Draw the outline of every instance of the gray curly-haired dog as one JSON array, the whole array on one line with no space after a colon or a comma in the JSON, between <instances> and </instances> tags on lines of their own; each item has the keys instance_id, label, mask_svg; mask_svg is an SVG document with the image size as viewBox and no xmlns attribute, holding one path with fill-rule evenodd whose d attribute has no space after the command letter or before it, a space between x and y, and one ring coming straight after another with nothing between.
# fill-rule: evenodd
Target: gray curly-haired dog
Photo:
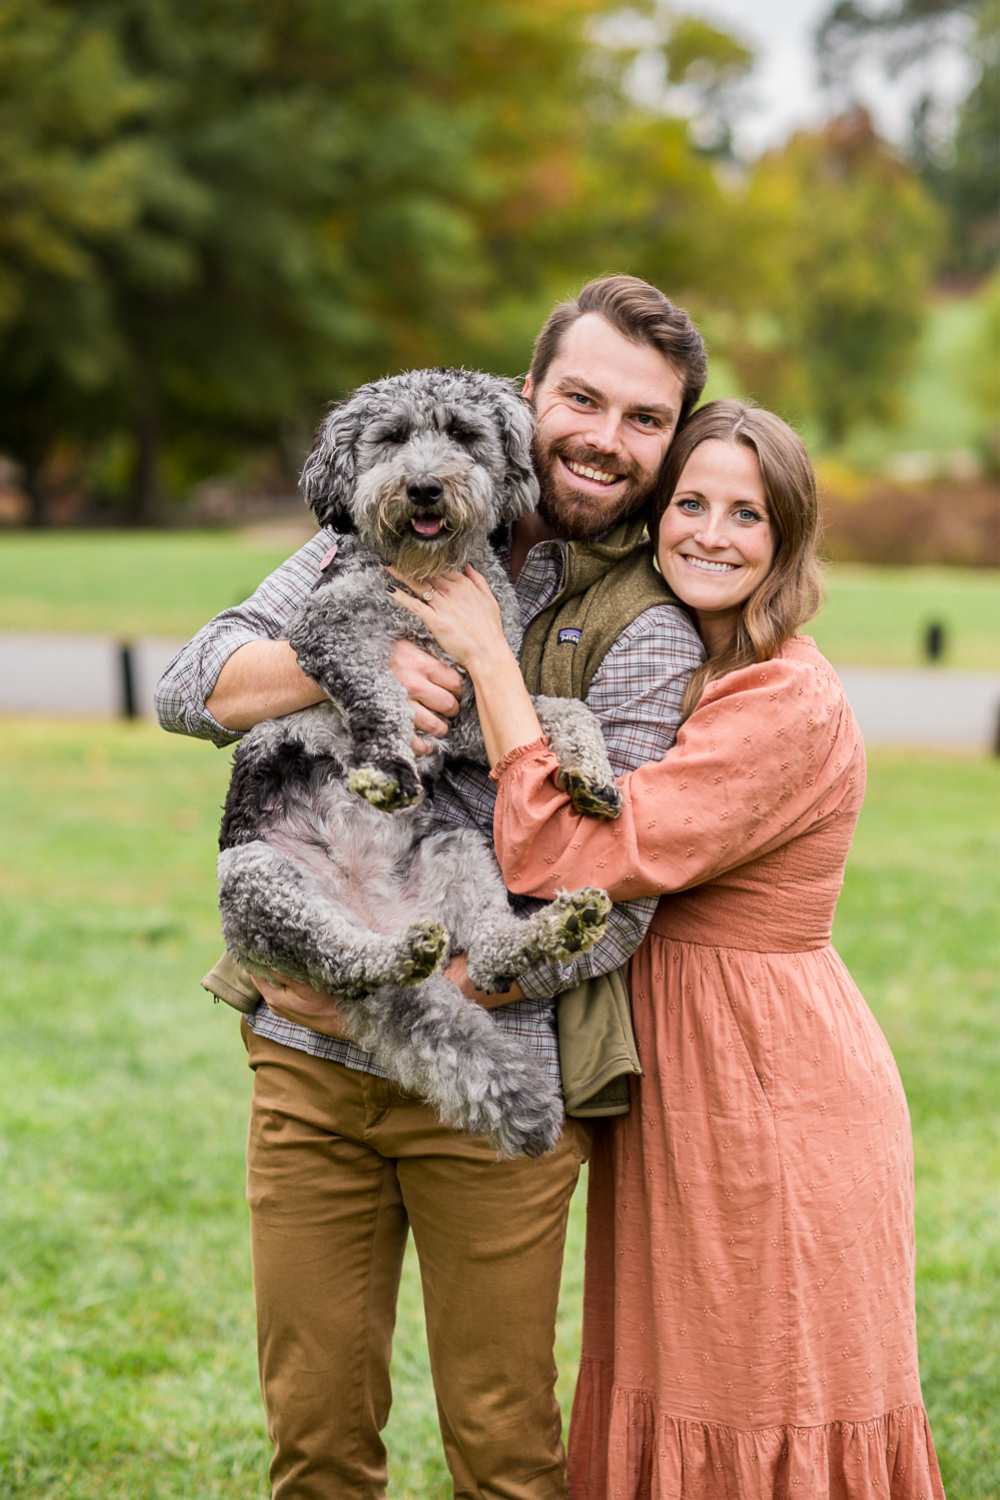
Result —
<instances>
[{"instance_id":1,"label":"gray curly-haired dog","mask_svg":"<svg viewBox=\"0 0 1000 1500\"><path fill-rule=\"evenodd\" d=\"M476 987L502 993L529 968L586 951L602 936L611 904L604 892L585 887L520 920L511 912L492 848L479 831L432 829L432 808L424 795L448 756L488 762L467 675L458 712L445 740L418 762L411 749L413 726L407 695L388 668L395 641L404 636L449 662L423 625L388 596L383 563L390 562L418 584L470 563L485 576L500 604L506 637L516 653L522 636L517 598L489 539L495 529L533 508L538 492L531 460L532 416L511 382L465 370L414 371L364 386L327 416L304 470L302 486L319 522L345 535L335 561L291 623L288 635L302 669L325 689L331 701L258 725L246 735L236 754L220 837L220 901L226 946L253 974L275 972L343 997L343 1026L398 1083L433 1104L444 1123L487 1137L505 1154L551 1150L562 1128L562 1102L536 1058L437 971L452 953L464 951ZM622 806L597 720L576 700L535 698L535 707L560 761L562 781L580 810L615 817Z\"/></svg>"}]
</instances>

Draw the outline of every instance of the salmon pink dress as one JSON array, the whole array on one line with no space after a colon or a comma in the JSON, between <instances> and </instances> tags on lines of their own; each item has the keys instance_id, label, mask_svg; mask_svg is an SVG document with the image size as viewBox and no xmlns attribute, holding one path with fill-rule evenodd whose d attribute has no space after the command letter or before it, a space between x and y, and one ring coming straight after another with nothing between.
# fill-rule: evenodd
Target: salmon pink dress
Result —
<instances>
[{"instance_id":1,"label":"salmon pink dress","mask_svg":"<svg viewBox=\"0 0 1000 1500\"><path fill-rule=\"evenodd\" d=\"M496 847L510 889L540 897L585 883L602 885L615 898L662 896L647 938L632 961L630 990L643 1075L635 1084L630 1114L600 1125L591 1169L582 1361L570 1434L570 1500L936 1500L944 1495L920 1389L915 1330L912 1152L907 1102L888 1044L830 941L832 920L864 788L864 747L839 682L810 640L796 636L775 659L712 682L666 758L622 778L625 811L611 824L576 815L555 781L556 764L544 740L514 751L497 767Z\"/></svg>"}]
</instances>

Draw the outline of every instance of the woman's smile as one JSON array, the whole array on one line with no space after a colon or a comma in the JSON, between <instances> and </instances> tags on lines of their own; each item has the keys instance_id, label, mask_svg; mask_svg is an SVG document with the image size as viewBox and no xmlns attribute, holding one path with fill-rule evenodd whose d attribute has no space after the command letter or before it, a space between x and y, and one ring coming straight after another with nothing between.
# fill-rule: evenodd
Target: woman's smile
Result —
<instances>
[{"instance_id":1,"label":"woman's smile","mask_svg":"<svg viewBox=\"0 0 1000 1500\"><path fill-rule=\"evenodd\" d=\"M730 573L740 565L733 563L714 561L691 554L685 553L681 555L687 564L699 571L722 573Z\"/></svg>"}]
</instances>

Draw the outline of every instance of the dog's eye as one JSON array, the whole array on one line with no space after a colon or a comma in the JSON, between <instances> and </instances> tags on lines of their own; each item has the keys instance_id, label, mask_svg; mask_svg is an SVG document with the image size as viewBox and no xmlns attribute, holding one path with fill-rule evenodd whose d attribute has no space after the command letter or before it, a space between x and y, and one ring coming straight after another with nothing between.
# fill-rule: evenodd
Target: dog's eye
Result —
<instances>
[{"instance_id":1,"label":"dog's eye","mask_svg":"<svg viewBox=\"0 0 1000 1500\"><path fill-rule=\"evenodd\" d=\"M398 427L389 431L382 435L381 439L382 443L399 445L407 441L408 433L405 427Z\"/></svg>"},{"instance_id":2,"label":"dog's eye","mask_svg":"<svg viewBox=\"0 0 1000 1500\"><path fill-rule=\"evenodd\" d=\"M464 446L471 447L475 442L477 437L476 433L456 423L451 423L447 429L447 434L450 438Z\"/></svg>"}]
</instances>

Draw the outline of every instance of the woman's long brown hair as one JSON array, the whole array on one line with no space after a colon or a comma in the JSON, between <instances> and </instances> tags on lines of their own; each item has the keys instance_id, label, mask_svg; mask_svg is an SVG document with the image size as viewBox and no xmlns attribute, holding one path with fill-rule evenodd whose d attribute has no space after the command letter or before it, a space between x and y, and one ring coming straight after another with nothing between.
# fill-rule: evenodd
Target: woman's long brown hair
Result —
<instances>
[{"instance_id":1,"label":"woman's long brown hair","mask_svg":"<svg viewBox=\"0 0 1000 1500\"><path fill-rule=\"evenodd\" d=\"M655 547L661 518L674 495L683 470L696 448L706 441L717 440L743 445L755 452L778 544L771 570L741 607L733 646L697 669L688 682L683 701L683 718L690 716L708 684L731 671L773 658L797 629L817 612L825 594L816 554L819 524L815 476L805 448L796 433L775 414L732 400L715 400L696 411L679 432L670 449L650 515L649 529Z\"/></svg>"}]
</instances>

